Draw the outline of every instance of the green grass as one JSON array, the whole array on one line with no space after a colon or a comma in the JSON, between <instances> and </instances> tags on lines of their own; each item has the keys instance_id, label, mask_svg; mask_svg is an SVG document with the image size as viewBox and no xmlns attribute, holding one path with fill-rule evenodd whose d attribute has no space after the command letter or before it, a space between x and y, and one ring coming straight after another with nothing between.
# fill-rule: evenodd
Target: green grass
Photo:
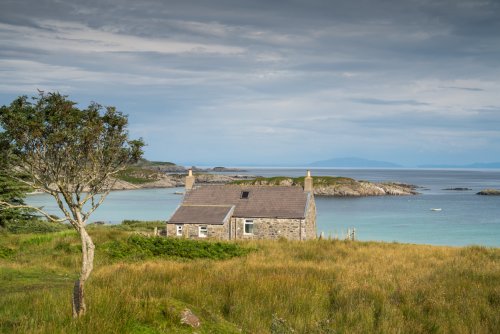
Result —
<instances>
[{"instance_id":1,"label":"green grass","mask_svg":"<svg viewBox=\"0 0 500 334\"><path fill-rule=\"evenodd\" d=\"M142 167L149 167L154 166L152 167L161 166L174 166L177 164L170 162L155 161L151 161L144 159L140 159L140 161L135 164L135 166Z\"/></svg>"},{"instance_id":2,"label":"green grass","mask_svg":"<svg viewBox=\"0 0 500 334\"><path fill-rule=\"evenodd\" d=\"M62 231L67 230L72 228L69 224L57 223L49 222L45 220L32 219L32 220L25 221L16 223L8 223L5 228L6 232L17 234L30 233L46 233Z\"/></svg>"},{"instance_id":3,"label":"green grass","mask_svg":"<svg viewBox=\"0 0 500 334\"><path fill-rule=\"evenodd\" d=\"M159 179L159 175L157 171L155 171L138 167L129 167L122 171L117 174L117 178L124 181L134 184L142 184L156 181Z\"/></svg>"},{"instance_id":4,"label":"green grass","mask_svg":"<svg viewBox=\"0 0 500 334\"><path fill-rule=\"evenodd\" d=\"M88 230L97 246L94 271L86 286L88 314L80 320L72 320L70 300L73 282L77 278L80 264L79 239L75 231L65 231L40 235L0 234L0 279L0 333L194 333L266 333L327 333L499 333L500 324L500 249L475 246L458 248L388 243L317 240L304 242L278 241L256 241L225 243L210 241L170 240L137 236L137 232L109 226L94 226ZM187 307L200 317L202 326L196 330L180 323L180 312ZM205 247L230 254L235 250L243 250L246 255L233 257L189 256L183 254L203 254ZM125 256L117 256L109 249L116 246ZM170 249L183 252L171 254Z\"/></svg>"}]
</instances>

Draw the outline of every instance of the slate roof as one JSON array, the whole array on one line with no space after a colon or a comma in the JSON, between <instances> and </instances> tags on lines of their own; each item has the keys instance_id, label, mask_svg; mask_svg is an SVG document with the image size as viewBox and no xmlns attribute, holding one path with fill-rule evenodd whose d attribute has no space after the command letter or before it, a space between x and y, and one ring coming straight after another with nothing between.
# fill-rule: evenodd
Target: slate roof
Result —
<instances>
[{"instance_id":1,"label":"slate roof","mask_svg":"<svg viewBox=\"0 0 500 334\"><path fill-rule=\"evenodd\" d=\"M170 219L168 223L185 224L183 223L215 224L219 224L221 225L228 221L232 214L234 210L234 206L204 205L181 205Z\"/></svg>"},{"instance_id":2,"label":"slate roof","mask_svg":"<svg viewBox=\"0 0 500 334\"><path fill-rule=\"evenodd\" d=\"M200 209L196 213L192 206L205 206L209 205L224 206L235 206L232 217L253 218L289 218L304 219L309 194L303 191L302 187L274 186L227 185L211 185L194 188L186 193L182 204L174 214L174 221L170 220L170 224L174 222L179 211L189 211L189 217L194 220L201 220L205 223L208 223L205 215L216 214L210 210L216 209ZM242 198L242 192L248 191L248 198Z\"/></svg>"}]
</instances>

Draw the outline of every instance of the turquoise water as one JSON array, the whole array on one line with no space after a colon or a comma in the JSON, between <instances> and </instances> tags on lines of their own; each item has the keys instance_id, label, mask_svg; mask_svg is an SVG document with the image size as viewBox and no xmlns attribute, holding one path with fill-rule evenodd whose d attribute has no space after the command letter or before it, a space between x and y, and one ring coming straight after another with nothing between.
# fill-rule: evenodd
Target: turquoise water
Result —
<instances>
[{"instance_id":1,"label":"turquoise water","mask_svg":"<svg viewBox=\"0 0 500 334\"><path fill-rule=\"evenodd\" d=\"M349 228L356 228L357 236L360 240L374 240L424 244L461 246L473 244L500 247L500 196L479 196L474 193L485 188L500 188L500 171L496 170L465 171L449 170L353 169L312 169L313 175L322 175L343 176L372 181L395 181L409 183L420 186L421 195L397 197L331 198L316 197L318 233L322 232L327 236L341 235ZM180 188L117 191L112 192L101 207L92 216L90 221L104 221L110 223L118 223L125 219L152 220L167 220L180 203L182 197L173 193ZM267 176L280 175L298 176L304 174L304 169L269 168L248 170L247 174ZM34 205L43 206L51 213L62 216L52 200L48 195L30 195L27 202ZM442 190L450 187L463 187L473 189L466 191L452 191ZM441 211L431 211L432 208L441 208Z\"/></svg>"}]
</instances>

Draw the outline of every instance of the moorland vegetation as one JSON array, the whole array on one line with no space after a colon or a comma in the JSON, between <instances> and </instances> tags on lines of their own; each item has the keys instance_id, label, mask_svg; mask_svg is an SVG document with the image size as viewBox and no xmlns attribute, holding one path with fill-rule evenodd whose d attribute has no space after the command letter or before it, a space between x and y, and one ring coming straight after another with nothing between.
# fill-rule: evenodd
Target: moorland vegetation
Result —
<instances>
[{"instance_id":1,"label":"moorland vegetation","mask_svg":"<svg viewBox=\"0 0 500 334\"><path fill-rule=\"evenodd\" d=\"M81 244L75 230L65 229L55 232L30 233L1 231L0 239L0 332L11 333L194 333L408 333L436 333L455 332L494 333L500 330L500 249L475 246L461 248L388 243L329 240L295 241L253 241L230 243L211 241L176 240L150 236L154 228L163 226L162 222L127 221L117 226L90 225L88 229L96 245L95 270L88 283L87 295L89 305L86 316L75 319L71 317L71 288L81 262ZM181 314L188 308L200 319L201 326L195 329L181 322Z\"/></svg>"}]
</instances>

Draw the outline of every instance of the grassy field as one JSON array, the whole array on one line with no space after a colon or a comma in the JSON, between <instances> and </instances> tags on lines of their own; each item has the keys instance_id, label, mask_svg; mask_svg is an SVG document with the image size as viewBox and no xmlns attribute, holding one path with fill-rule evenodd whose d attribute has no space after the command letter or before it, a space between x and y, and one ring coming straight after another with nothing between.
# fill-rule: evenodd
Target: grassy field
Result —
<instances>
[{"instance_id":1,"label":"grassy field","mask_svg":"<svg viewBox=\"0 0 500 334\"><path fill-rule=\"evenodd\" d=\"M317 240L304 242L269 241L228 244L220 243L172 246L168 241L151 239L151 243L137 237L136 228L146 231L156 224L130 224L116 227L96 226L89 229L96 244L96 267L86 287L88 314L78 321L71 318L71 289L80 267L79 241L75 232L69 230L43 234L0 234L0 333L315 333L500 333L500 249L477 247L456 248L384 243ZM200 317L202 325L197 330L180 323L180 312L187 307ZM172 253L171 249L182 249L185 253Z\"/></svg>"}]
</instances>

